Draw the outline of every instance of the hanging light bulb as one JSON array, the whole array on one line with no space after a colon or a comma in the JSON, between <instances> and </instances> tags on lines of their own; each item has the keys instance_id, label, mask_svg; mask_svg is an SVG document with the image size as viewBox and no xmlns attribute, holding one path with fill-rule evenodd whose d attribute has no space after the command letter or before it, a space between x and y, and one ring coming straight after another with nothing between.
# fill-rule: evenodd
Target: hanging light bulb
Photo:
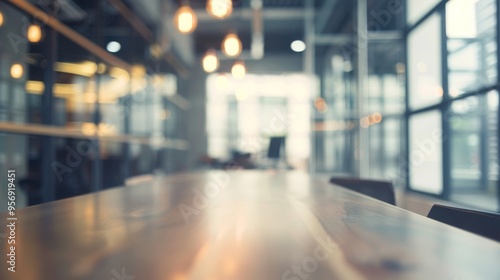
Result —
<instances>
[{"instance_id":1,"label":"hanging light bulb","mask_svg":"<svg viewBox=\"0 0 500 280\"><path fill-rule=\"evenodd\" d=\"M240 40L237 35L233 32L229 32L226 36L223 41L221 48L224 54L230 57L235 57L241 54L242 50L242 44Z\"/></svg>"},{"instance_id":2,"label":"hanging light bulb","mask_svg":"<svg viewBox=\"0 0 500 280\"><path fill-rule=\"evenodd\" d=\"M234 79L240 80L244 78L246 74L246 69L245 65L243 61L238 61L240 62L234 62L236 63L232 66L231 73Z\"/></svg>"},{"instance_id":3,"label":"hanging light bulb","mask_svg":"<svg viewBox=\"0 0 500 280\"><path fill-rule=\"evenodd\" d=\"M33 43L37 43L41 41L43 33L42 34L42 29L39 25L35 24L32 24L28 27L26 35L29 42Z\"/></svg>"},{"instance_id":4,"label":"hanging light bulb","mask_svg":"<svg viewBox=\"0 0 500 280\"><path fill-rule=\"evenodd\" d=\"M17 79L21 78L23 76L24 70L22 65L18 63L14 64L13 64L10 69L10 73L12 78Z\"/></svg>"},{"instance_id":5,"label":"hanging light bulb","mask_svg":"<svg viewBox=\"0 0 500 280\"><path fill-rule=\"evenodd\" d=\"M3 26L4 20L4 16L1 10L0 11L0 27Z\"/></svg>"},{"instance_id":6,"label":"hanging light bulb","mask_svg":"<svg viewBox=\"0 0 500 280\"><path fill-rule=\"evenodd\" d=\"M219 66L219 61L216 55L216 54L215 50L208 50L205 54L202 60L202 65L204 70L208 73L209 73L213 72L217 70Z\"/></svg>"},{"instance_id":7,"label":"hanging light bulb","mask_svg":"<svg viewBox=\"0 0 500 280\"><path fill-rule=\"evenodd\" d=\"M231 14L233 9L232 0L208 0L207 2L206 9L209 15L217 19L222 19L226 18Z\"/></svg>"},{"instance_id":8,"label":"hanging light bulb","mask_svg":"<svg viewBox=\"0 0 500 280\"><path fill-rule=\"evenodd\" d=\"M179 8L175 14L174 19L174 24L180 32L184 34L188 34L192 32L196 29L197 25L197 17L191 7L187 5L184 5Z\"/></svg>"}]
</instances>

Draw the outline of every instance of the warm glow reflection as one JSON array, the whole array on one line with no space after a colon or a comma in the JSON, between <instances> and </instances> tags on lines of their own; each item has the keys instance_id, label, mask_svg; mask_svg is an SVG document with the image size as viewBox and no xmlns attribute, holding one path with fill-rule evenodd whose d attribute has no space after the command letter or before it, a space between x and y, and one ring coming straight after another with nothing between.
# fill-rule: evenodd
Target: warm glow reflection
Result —
<instances>
[{"instance_id":1,"label":"warm glow reflection","mask_svg":"<svg viewBox=\"0 0 500 280\"><path fill-rule=\"evenodd\" d=\"M196 15L192 9L188 6L181 6L177 11L174 17L174 24L180 32L184 34L188 34L192 32L196 29L197 23L197 19Z\"/></svg>"},{"instance_id":2,"label":"warm glow reflection","mask_svg":"<svg viewBox=\"0 0 500 280\"><path fill-rule=\"evenodd\" d=\"M381 122L382 120L382 115L379 113L375 113L371 115L371 119L374 124L377 124Z\"/></svg>"},{"instance_id":3,"label":"warm glow reflection","mask_svg":"<svg viewBox=\"0 0 500 280\"><path fill-rule=\"evenodd\" d=\"M113 125L105 123L99 123L97 127L94 123L88 122L83 122L81 126L81 132L85 135L89 136L96 135L96 134L100 136L116 134L116 127Z\"/></svg>"},{"instance_id":4,"label":"warm glow reflection","mask_svg":"<svg viewBox=\"0 0 500 280\"><path fill-rule=\"evenodd\" d=\"M27 39L32 43L37 43L41 41L42 37L42 30L40 26L36 24L32 24L28 27L27 32Z\"/></svg>"},{"instance_id":5,"label":"warm glow reflection","mask_svg":"<svg viewBox=\"0 0 500 280\"><path fill-rule=\"evenodd\" d=\"M80 63L57 62L55 65L55 71L59 72L72 74L86 77L90 77L94 76L98 69L98 67L96 63L89 61L84 61Z\"/></svg>"},{"instance_id":6,"label":"warm glow reflection","mask_svg":"<svg viewBox=\"0 0 500 280\"><path fill-rule=\"evenodd\" d=\"M246 74L246 70L245 66L243 62L236 62L233 66L231 70L232 75L234 79L240 80L244 78Z\"/></svg>"},{"instance_id":7,"label":"warm glow reflection","mask_svg":"<svg viewBox=\"0 0 500 280\"><path fill-rule=\"evenodd\" d=\"M132 78L144 78L146 74L146 68L144 66L140 65L133 65L131 69L131 74Z\"/></svg>"},{"instance_id":8,"label":"warm glow reflection","mask_svg":"<svg viewBox=\"0 0 500 280\"><path fill-rule=\"evenodd\" d=\"M1 10L0 13L0 27L3 26L4 20L4 16Z\"/></svg>"},{"instance_id":9,"label":"warm glow reflection","mask_svg":"<svg viewBox=\"0 0 500 280\"><path fill-rule=\"evenodd\" d=\"M222 19L228 17L232 12L233 7L232 2L231 0L208 0L207 2L206 9L209 15L213 17L218 19Z\"/></svg>"},{"instance_id":10,"label":"warm glow reflection","mask_svg":"<svg viewBox=\"0 0 500 280\"><path fill-rule=\"evenodd\" d=\"M319 97L314 101L314 105L318 112L323 113L327 112L328 110L328 106L324 98Z\"/></svg>"},{"instance_id":11,"label":"warm glow reflection","mask_svg":"<svg viewBox=\"0 0 500 280\"><path fill-rule=\"evenodd\" d=\"M228 56L233 57L240 55L242 51L242 44L240 40L236 34L234 33L229 33L224 39L221 48L224 54Z\"/></svg>"},{"instance_id":12,"label":"warm glow reflection","mask_svg":"<svg viewBox=\"0 0 500 280\"><path fill-rule=\"evenodd\" d=\"M23 76L24 70L22 65L18 63L14 64L13 64L10 69L10 74L12 78L17 79L21 78Z\"/></svg>"},{"instance_id":13,"label":"warm glow reflection","mask_svg":"<svg viewBox=\"0 0 500 280\"><path fill-rule=\"evenodd\" d=\"M439 86L438 85L435 89L435 95L441 97L443 96L443 88Z\"/></svg>"},{"instance_id":14,"label":"warm glow reflection","mask_svg":"<svg viewBox=\"0 0 500 280\"><path fill-rule=\"evenodd\" d=\"M125 70L121 68L117 67L112 67L109 72L109 75L114 78L119 79L126 79L128 80L130 76L128 72Z\"/></svg>"},{"instance_id":15,"label":"warm glow reflection","mask_svg":"<svg viewBox=\"0 0 500 280\"><path fill-rule=\"evenodd\" d=\"M208 51L207 51L202 60L202 65L205 72L209 73L213 72L217 70L219 66L219 61L214 50L210 50Z\"/></svg>"},{"instance_id":16,"label":"warm glow reflection","mask_svg":"<svg viewBox=\"0 0 500 280\"><path fill-rule=\"evenodd\" d=\"M99 63L97 67L97 73L100 74L104 74L106 72L107 68L107 66L103 63Z\"/></svg>"}]
</instances>

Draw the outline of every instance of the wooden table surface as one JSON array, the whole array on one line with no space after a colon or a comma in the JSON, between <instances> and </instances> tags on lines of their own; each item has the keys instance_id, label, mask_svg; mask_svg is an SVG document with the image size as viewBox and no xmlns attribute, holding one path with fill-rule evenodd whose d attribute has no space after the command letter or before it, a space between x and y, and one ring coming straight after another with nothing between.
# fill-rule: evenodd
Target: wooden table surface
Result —
<instances>
[{"instance_id":1,"label":"wooden table surface","mask_svg":"<svg viewBox=\"0 0 500 280\"><path fill-rule=\"evenodd\" d=\"M24 280L45 279L55 280L86 279L98 280L231 279L240 280L287 279L292 280L315 279L411 279L470 280L500 279L500 244L448 226L347 190L333 186L322 180L316 180L303 173L276 173L249 171L217 172L209 172L178 175L159 179L143 185L115 189L19 210L16 232L16 273L7 272L6 264L7 247L2 239L1 279L20 279ZM8 232L3 225L0 231L4 235ZM5 212L0 219L6 221Z\"/></svg>"}]
</instances>

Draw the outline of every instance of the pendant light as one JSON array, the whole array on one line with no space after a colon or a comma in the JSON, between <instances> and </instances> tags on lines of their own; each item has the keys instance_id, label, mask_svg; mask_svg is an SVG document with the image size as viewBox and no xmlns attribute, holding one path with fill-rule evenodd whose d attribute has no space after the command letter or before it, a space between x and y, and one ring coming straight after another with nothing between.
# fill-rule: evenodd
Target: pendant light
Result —
<instances>
[{"instance_id":1,"label":"pendant light","mask_svg":"<svg viewBox=\"0 0 500 280\"><path fill-rule=\"evenodd\" d=\"M235 57L241 54L242 50L242 45L241 41L235 32L229 32L224 39L222 43L221 49L224 54L230 57Z\"/></svg>"},{"instance_id":2,"label":"pendant light","mask_svg":"<svg viewBox=\"0 0 500 280\"><path fill-rule=\"evenodd\" d=\"M185 3L177 10L174 16L174 24L179 31L180 32L184 34L189 34L193 32L196 28L197 26L197 17L195 13L191 7L186 3Z\"/></svg>"}]
</instances>

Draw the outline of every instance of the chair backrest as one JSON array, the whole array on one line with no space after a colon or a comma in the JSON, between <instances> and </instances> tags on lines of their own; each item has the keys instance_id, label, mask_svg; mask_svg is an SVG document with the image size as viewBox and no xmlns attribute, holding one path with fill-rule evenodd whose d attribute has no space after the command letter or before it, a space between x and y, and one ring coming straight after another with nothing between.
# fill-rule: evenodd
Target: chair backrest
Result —
<instances>
[{"instance_id":1,"label":"chair backrest","mask_svg":"<svg viewBox=\"0 0 500 280\"><path fill-rule=\"evenodd\" d=\"M279 159L281 156L281 150L285 148L285 137L271 137L270 139L268 151L268 155L267 153L268 158L275 159Z\"/></svg>"},{"instance_id":2,"label":"chair backrest","mask_svg":"<svg viewBox=\"0 0 500 280\"><path fill-rule=\"evenodd\" d=\"M435 204L431 209L427 216L427 217L446 224L486 237L500 242L500 214L457 208L443 205Z\"/></svg>"},{"instance_id":3,"label":"chair backrest","mask_svg":"<svg viewBox=\"0 0 500 280\"><path fill-rule=\"evenodd\" d=\"M393 185L391 182L383 181L367 180L356 178L340 178L334 177L330 179L330 183L335 184L340 186L363 194L382 201L396 206L395 197Z\"/></svg>"}]
</instances>

